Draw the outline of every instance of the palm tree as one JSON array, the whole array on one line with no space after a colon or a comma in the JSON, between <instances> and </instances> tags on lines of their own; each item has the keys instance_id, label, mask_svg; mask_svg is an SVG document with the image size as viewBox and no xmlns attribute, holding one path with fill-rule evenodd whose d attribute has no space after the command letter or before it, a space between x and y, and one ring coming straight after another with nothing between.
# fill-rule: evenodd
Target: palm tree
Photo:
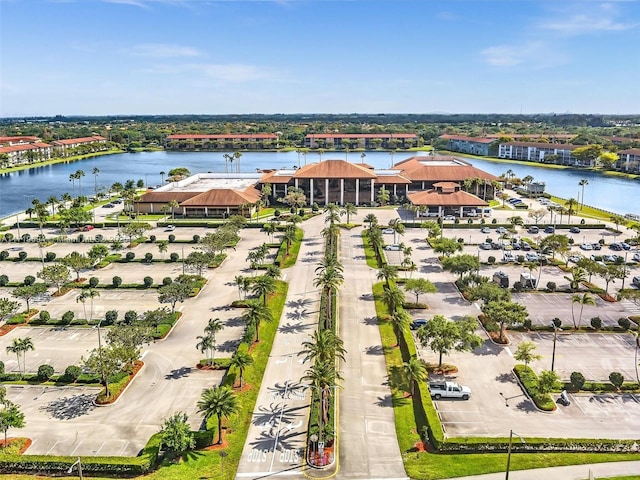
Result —
<instances>
[{"instance_id":1,"label":"palm tree","mask_svg":"<svg viewBox=\"0 0 640 480\"><path fill-rule=\"evenodd\" d=\"M160 171L159 173L161 177L161 184L165 183L164 182L164 177L166 174L166 172L164 171Z\"/></svg>"},{"instance_id":2,"label":"palm tree","mask_svg":"<svg viewBox=\"0 0 640 480\"><path fill-rule=\"evenodd\" d=\"M196 344L196 348L202 353L207 356L207 365L212 365L214 360L214 353L217 348L215 342L214 338L209 335L204 335L202 336L197 336L198 343Z\"/></svg>"},{"instance_id":3,"label":"palm tree","mask_svg":"<svg viewBox=\"0 0 640 480\"><path fill-rule=\"evenodd\" d=\"M574 198L569 198L565 203L565 207L567 210L568 219L568 223L571 223L571 215L575 212L574 208L577 204L578 206L578 201Z\"/></svg>"},{"instance_id":4,"label":"palm tree","mask_svg":"<svg viewBox=\"0 0 640 480\"><path fill-rule=\"evenodd\" d=\"M390 281L398 279L398 270L396 266L385 264L380 269L377 274L377 280L384 280L387 288L391 287L390 286Z\"/></svg>"},{"instance_id":5,"label":"palm tree","mask_svg":"<svg viewBox=\"0 0 640 480\"><path fill-rule=\"evenodd\" d=\"M49 196L47 200L47 204L51 205L51 210L52 216L55 216L55 212L56 204L58 204L59 201L57 197L55 196Z\"/></svg>"},{"instance_id":6,"label":"palm tree","mask_svg":"<svg viewBox=\"0 0 640 480\"><path fill-rule=\"evenodd\" d=\"M577 294L572 296L572 318L573 316L573 305L577 303L581 305L579 317L577 326L574 319L574 327L576 330L580 328L583 311L585 305L596 305L596 300L592 295L587 292L581 295Z\"/></svg>"},{"instance_id":7,"label":"palm tree","mask_svg":"<svg viewBox=\"0 0 640 480\"><path fill-rule=\"evenodd\" d=\"M383 301L387 307L391 315L398 309L398 307L402 306L405 300L405 296L403 292L399 290L395 285L394 287L385 289L382 296Z\"/></svg>"},{"instance_id":8,"label":"palm tree","mask_svg":"<svg viewBox=\"0 0 640 480\"><path fill-rule=\"evenodd\" d=\"M274 292L276 287L274 278L267 275L263 275L255 279L251 288L252 293L258 296L258 297L262 296L263 300L263 304L266 308L267 299L270 294Z\"/></svg>"},{"instance_id":9,"label":"palm tree","mask_svg":"<svg viewBox=\"0 0 640 480\"><path fill-rule=\"evenodd\" d=\"M243 373L245 368L253 364L254 360L252 356L246 351L242 350L236 350L236 351L231 358L230 362L230 366L239 369L239 388L242 389L243 385Z\"/></svg>"},{"instance_id":10,"label":"palm tree","mask_svg":"<svg viewBox=\"0 0 640 480\"><path fill-rule=\"evenodd\" d=\"M21 339L19 338L14 338L11 344L6 347L7 354L8 353L16 354L18 367L19 372L22 372L20 365L20 357L22 352L21 347Z\"/></svg>"},{"instance_id":11,"label":"palm tree","mask_svg":"<svg viewBox=\"0 0 640 480\"><path fill-rule=\"evenodd\" d=\"M322 294L325 300L326 309L325 322L325 328L331 328L333 317L333 294L344 282L344 277L342 273L342 266L338 267L331 267L321 270L314 280L313 286L322 289Z\"/></svg>"},{"instance_id":12,"label":"palm tree","mask_svg":"<svg viewBox=\"0 0 640 480\"><path fill-rule=\"evenodd\" d=\"M237 399L231 390L226 387L213 387L202 391L201 398L197 404L198 412L203 413L206 422L212 416L217 416L218 426L218 444L221 444L223 439L222 434L222 419L230 416L237 412L238 408L238 404Z\"/></svg>"},{"instance_id":13,"label":"palm tree","mask_svg":"<svg viewBox=\"0 0 640 480\"><path fill-rule=\"evenodd\" d=\"M175 218L175 209L179 207L179 203L174 199L170 201L168 205L169 206L173 221Z\"/></svg>"},{"instance_id":14,"label":"palm tree","mask_svg":"<svg viewBox=\"0 0 640 480\"><path fill-rule=\"evenodd\" d=\"M311 368L305 372L305 374L300 380L309 383L311 388L315 388L318 393L319 408L318 409L318 426L319 442L323 442L324 426L328 421L328 409L331 390L338 386L337 381L342 379L333 362L315 362Z\"/></svg>"},{"instance_id":15,"label":"palm tree","mask_svg":"<svg viewBox=\"0 0 640 480\"><path fill-rule=\"evenodd\" d=\"M100 171L97 167L95 167L92 169L92 173L94 177L94 191L96 198L98 193L97 182L97 177Z\"/></svg>"},{"instance_id":16,"label":"palm tree","mask_svg":"<svg viewBox=\"0 0 640 480\"><path fill-rule=\"evenodd\" d=\"M79 196L82 196L81 187L81 178L85 176L85 172L82 170L77 170L75 173L76 179L78 180L79 184Z\"/></svg>"},{"instance_id":17,"label":"palm tree","mask_svg":"<svg viewBox=\"0 0 640 480\"><path fill-rule=\"evenodd\" d=\"M339 222L340 213L340 209L338 205L332 203L327 205L322 209L325 214L325 223L335 224Z\"/></svg>"},{"instance_id":18,"label":"palm tree","mask_svg":"<svg viewBox=\"0 0 640 480\"><path fill-rule=\"evenodd\" d=\"M374 227L373 226L378 224L378 220L376 215L372 213L370 213L365 216L363 220L364 222L369 224L369 228L370 230Z\"/></svg>"},{"instance_id":19,"label":"palm tree","mask_svg":"<svg viewBox=\"0 0 640 480\"><path fill-rule=\"evenodd\" d=\"M260 302L255 300L250 300L246 302L246 309L242 316L242 318L247 325L254 325L256 332L255 342L259 342L259 327L261 322L264 321L269 322L273 320L271 310Z\"/></svg>"},{"instance_id":20,"label":"palm tree","mask_svg":"<svg viewBox=\"0 0 640 480\"><path fill-rule=\"evenodd\" d=\"M581 283L587 279L586 275L587 271L580 267L576 267L571 269L571 277L567 276L564 276L564 279L568 281L572 292L576 292L579 288Z\"/></svg>"},{"instance_id":21,"label":"palm tree","mask_svg":"<svg viewBox=\"0 0 640 480\"><path fill-rule=\"evenodd\" d=\"M292 244L296 239L296 229L294 228L287 228L284 232L282 238L285 243L285 255L289 255L289 251Z\"/></svg>"},{"instance_id":22,"label":"palm tree","mask_svg":"<svg viewBox=\"0 0 640 480\"><path fill-rule=\"evenodd\" d=\"M303 362L311 361L316 362L335 362L336 356L345 362L345 356L344 342L332 330L324 329L322 330L316 330L313 334L310 341L306 341L302 343L302 350L297 353L304 356Z\"/></svg>"},{"instance_id":23,"label":"palm tree","mask_svg":"<svg viewBox=\"0 0 640 480\"><path fill-rule=\"evenodd\" d=\"M82 302L85 316L85 320L89 323L91 322L93 311L93 299L100 296L100 294L95 288L91 288L83 291L76 299L76 302ZM88 298L90 301L90 313L87 317L86 307L85 303Z\"/></svg>"},{"instance_id":24,"label":"palm tree","mask_svg":"<svg viewBox=\"0 0 640 480\"><path fill-rule=\"evenodd\" d=\"M400 340L404 333L407 331L412 320L410 315L403 310L396 310L391 313L389 320L393 328L396 338L396 343L395 347L400 347Z\"/></svg>"},{"instance_id":25,"label":"palm tree","mask_svg":"<svg viewBox=\"0 0 640 480\"><path fill-rule=\"evenodd\" d=\"M26 374L26 352L35 350L35 348L32 340L29 336L24 338L14 338L11 345L7 346L6 349L8 353L15 353L18 358L18 368L20 372L20 364L19 357L22 356L22 364L21 378Z\"/></svg>"},{"instance_id":26,"label":"palm tree","mask_svg":"<svg viewBox=\"0 0 640 480\"><path fill-rule=\"evenodd\" d=\"M72 195L75 195L75 181L77 178L76 173L73 173L69 175L69 181L73 182L72 183Z\"/></svg>"},{"instance_id":27,"label":"palm tree","mask_svg":"<svg viewBox=\"0 0 640 480\"><path fill-rule=\"evenodd\" d=\"M249 287L249 279L241 275L237 275L234 279L234 283L238 288L239 298L239 300L243 292L245 293L244 297L246 298L246 292Z\"/></svg>"},{"instance_id":28,"label":"palm tree","mask_svg":"<svg viewBox=\"0 0 640 480\"><path fill-rule=\"evenodd\" d=\"M402 225L400 218L396 218L389 221L388 225L394 232L394 244L397 243L396 236L396 234L403 235L405 231L405 227L403 223Z\"/></svg>"},{"instance_id":29,"label":"palm tree","mask_svg":"<svg viewBox=\"0 0 640 480\"><path fill-rule=\"evenodd\" d=\"M582 189L581 196L581 201L580 210L581 208L581 211L584 206L584 187L589 184L589 181L586 179L581 179L578 184L581 188Z\"/></svg>"},{"instance_id":30,"label":"palm tree","mask_svg":"<svg viewBox=\"0 0 640 480\"><path fill-rule=\"evenodd\" d=\"M348 203L346 203L340 213L340 215L346 215L347 224L351 223L350 222L350 215L357 215L357 208L354 204Z\"/></svg>"},{"instance_id":31,"label":"palm tree","mask_svg":"<svg viewBox=\"0 0 640 480\"><path fill-rule=\"evenodd\" d=\"M409 385L409 393L415 398L415 387L417 383L422 383L427 379L428 375L426 367L422 361L418 359L416 355L412 355L408 362L403 362L402 369L403 374Z\"/></svg>"}]
</instances>

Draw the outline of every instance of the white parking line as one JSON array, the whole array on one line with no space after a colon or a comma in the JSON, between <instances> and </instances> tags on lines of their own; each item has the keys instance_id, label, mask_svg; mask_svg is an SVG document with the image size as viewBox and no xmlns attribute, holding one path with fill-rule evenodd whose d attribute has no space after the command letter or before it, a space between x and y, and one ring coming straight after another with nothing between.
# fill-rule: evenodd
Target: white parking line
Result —
<instances>
[{"instance_id":1,"label":"white parking line","mask_svg":"<svg viewBox=\"0 0 640 480\"><path fill-rule=\"evenodd\" d=\"M49 450L46 455L49 455L57 445L59 442L60 441L56 441L54 444Z\"/></svg>"}]
</instances>

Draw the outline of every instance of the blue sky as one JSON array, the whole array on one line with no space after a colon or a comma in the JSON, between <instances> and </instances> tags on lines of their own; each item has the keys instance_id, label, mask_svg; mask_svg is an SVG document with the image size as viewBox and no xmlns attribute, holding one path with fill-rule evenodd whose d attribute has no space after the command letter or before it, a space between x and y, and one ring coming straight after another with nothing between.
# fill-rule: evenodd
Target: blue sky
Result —
<instances>
[{"instance_id":1,"label":"blue sky","mask_svg":"<svg viewBox=\"0 0 640 480\"><path fill-rule=\"evenodd\" d=\"M314 0L0 0L0 116L41 115L288 113L416 113L439 112L462 113L640 113L640 1L534 0L362 0L340 1Z\"/></svg>"}]
</instances>

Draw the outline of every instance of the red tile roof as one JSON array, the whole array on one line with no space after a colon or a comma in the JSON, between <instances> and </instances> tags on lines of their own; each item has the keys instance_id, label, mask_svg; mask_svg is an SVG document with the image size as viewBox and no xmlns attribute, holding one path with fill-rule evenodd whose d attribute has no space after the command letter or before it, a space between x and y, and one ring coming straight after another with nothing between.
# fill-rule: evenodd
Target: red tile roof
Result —
<instances>
[{"instance_id":1,"label":"red tile roof","mask_svg":"<svg viewBox=\"0 0 640 480\"><path fill-rule=\"evenodd\" d=\"M39 142L34 143L24 144L17 144L9 146L0 147L0 153L9 153L21 151L37 150L43 148L49 148L52 146L45 143Z\"/></svg>"},{"instance_id":2,"label":"red tile roof","mask_svg":"<svg viewBox=\"0 0 640 480\"><path fill-rule=\"evenodd\" d=\"M630 149L622 150L617 153L620 154L627 155L625 154L631 155L640 156L640 148L632 148Z\"/></svg>"},{"instance_id":3,"label":"red tile roof","mask_svg":"<svg viewBox=\"0 0 640 480\"><path fill-rule=\"evenodd\" d=\"M274 134L173 134L166 137L170 140L205 139L256 139L277 139L277 136Z\"/></svg>"},{"instance_id":4,"label":"red tile roof","mask_svg":"<svg viewBox=\"0 0 640 480\"><path fill-rule=\"evenodd\" d=\"M217 207L236 207L243 204L256 203L261 197L261 193L252 186L243 191L231 189L213 189L206 192L200 193L187 200L180 203L180 207L196 207L200 206Z\"/></svg>"},{"instance_id":5,"label":"red tile roof","mask_svg":"<svg viewBox=\"0 0 640 480\"><path fill-rule=\"evenodd\" d=\"M472 165L457 158L449 156L414 156L395 165L394 168L402 170L402 175L414 182L421 181L435 182L446 181L460 182L468 178L478 178L488 180L498 180L498 177L472 166ZM442 165L438 162L449 161L453 164Z\"/></svg>"},{"instance_id":6,"label":"red tile roof","mask_svg":"<svg viewBox=\"0 0 640 480\"><path fill-rule=\"evenodd\" d=\"M362 166L342 160L326 160L321 162L307 165L297 170L293 177L295 178L316 179L338 178L353 179L373 179L377 178L376 174L371 170Z\"/></svg>"},{"instance_id":7,"label":"red tile roof","mask_svg":"<svg viewBox=\"0 0 640 480\"><path fill-rule=\"evenodd\" d=\"M399 139L413 139L417 138L417 134L403 133L369 133L365 134L351 133L319 133L315 134L307 134L306 138L310 139L335 138L383 138L390 139L394 138Z\"/></svg>"},{"instance_id":8,"label":"red tile roof","mask_svg":"<svg viewBox=\"0 0 640 480\"><path fill-rule=\"evenodd\" d=\"M142 203L168 203L172 200L176 200L179 204L180 203L189 199L190 198L200 194L202 192L179 192L171 191L161 192L151 191L144 194L136 201Z\"/></svg>"},{"instance_id":9,"label":"red tile roof","mask_svg":"<svg viewBox=\"0 0 640 480\"><path fill-rule=\"evenodd\" d=\"M28 143L35 142L39 140L39 137L35 136L0 136L0 144L5 143L21 142Z\"/></svg>"},{"instance_id":10,"label":"red tile roof","mask_svg":"<svg viewBox=\"0 0 640 480\"><path fill-rule=\"evenodd\" d=\"M85 143L90 143L100 141L106 141L107 139L101 136L93 136L89 137L85 137L68 139L58 140L53 142L54 145L61 146L71 145Z\"/></svg>"},{"instance_id":11,"label":"red tile roof","mask_svg":"<svg viewBox=\"0 0 640 480\"><path fill-rule=\"evenodd\" d=\"M462 206L477 207L489 206L487 202L469 193L460 190L449 193L445 193L435 190L428 190L419 192L409 193L408 198L413 205L438 206L449 206L458 207Z\"/></svg>"},{"instance_id":12,"label":"red tile roof","mask_svg":"<svg viewBox=\"0 0 640 480\"><path fill-rule=\"evenodd\" d=\"M277 175L277 171L271 171L269 172L265 172L264 176L260 179L259 183L263 184L267 183L274 184L286 184L294 177L291 175Z\"/></svg>"},{"instance_id":13,"label":"red tile roof","mask_svg":"<svg viewBox=\"0 0 640 480\"><path fill-rule=\"evenodd\" d=\"M395 175L378 175L376 179L375 183L379 185L383 185L390 184L390 185L397 184L410 184L413 182L400 174Z\"/></svg>"}]
</instances>

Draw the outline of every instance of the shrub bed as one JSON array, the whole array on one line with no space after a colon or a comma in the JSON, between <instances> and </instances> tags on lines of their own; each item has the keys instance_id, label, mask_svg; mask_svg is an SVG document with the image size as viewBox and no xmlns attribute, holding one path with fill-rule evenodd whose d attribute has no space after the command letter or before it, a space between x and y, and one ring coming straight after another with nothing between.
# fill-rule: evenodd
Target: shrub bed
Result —
<instances>
[{"instance_id":1,"label":"shrub bed","mask_svg":"<svg viewBox=\"0 0 640 480\"><path fill-rule=\"evenodd\" d=\"M540 394L537 392L538 378L534 371L529 366L521 365L516 365L513 370L525 389L530 398L532 399L538 408L544 411L552 411L556 409L555 403L549 394Z\"/></svg>"}]
</instances>

